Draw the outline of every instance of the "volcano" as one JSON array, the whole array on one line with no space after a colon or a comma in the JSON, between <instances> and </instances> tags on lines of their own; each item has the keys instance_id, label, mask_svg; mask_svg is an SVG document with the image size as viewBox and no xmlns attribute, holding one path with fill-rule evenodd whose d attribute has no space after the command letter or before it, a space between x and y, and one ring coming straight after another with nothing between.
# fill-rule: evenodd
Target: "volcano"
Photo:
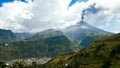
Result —
<instances>
[{"instance_id":1,"label":"volcano","mask_svg":"<svg viewBox=\"0 0 120 68\"><path fill-rule=\"evenodd\" d=\"M101 29L95 27L86 23L87 22L81 21L79 22L75 25L70 26L66 28L63 30L62 30L65 35L72 41L76 44L76 46L80 48L80 49L85 47L96 40L100 38L101 38L111 35L112 33L105 31Z\"/></svg>"}]
</instances>

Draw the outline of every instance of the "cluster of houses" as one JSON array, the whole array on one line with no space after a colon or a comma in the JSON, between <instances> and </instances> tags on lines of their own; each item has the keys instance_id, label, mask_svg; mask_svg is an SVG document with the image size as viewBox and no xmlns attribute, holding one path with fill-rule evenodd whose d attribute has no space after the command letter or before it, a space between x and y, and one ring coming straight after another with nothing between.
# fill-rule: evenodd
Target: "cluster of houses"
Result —
<instances>
[{"instance_id":1,"label":"cluster of houses","mask_svg":"<svg viewBox=\"0 0 120 68\"><path fill-rule=\"evenodd\" d=\"M34 62L36 62L38 64L44 64L51 60L52 58L45 57L43 58L33 58L21 59L11 60L13 61L6 62L7 65L11 65L16 63L17 62L21 62L25 64L30 65Z\"/></svg>"}]
</instances>

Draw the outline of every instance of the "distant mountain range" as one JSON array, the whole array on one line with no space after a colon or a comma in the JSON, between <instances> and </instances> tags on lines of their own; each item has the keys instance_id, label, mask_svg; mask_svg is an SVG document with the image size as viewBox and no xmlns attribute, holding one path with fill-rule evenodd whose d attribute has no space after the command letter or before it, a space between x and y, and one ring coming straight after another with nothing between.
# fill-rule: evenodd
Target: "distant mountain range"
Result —
<instances>
[{"instance_id":1,"label":"distant mountain range","mask_svg":"<svg viewBox=\"0 0 120 68\"><path fill-rule=\"evenodd\" d=\"M100 39L91 44L86 48L76 53L66 55L62 55L55 58L50 61L46 64L39 66L41 67L48 68L46 67L53 68L119 68L120 66L120 33L115 35L114 35Z\"/></svg>"},{"instance_id":2,"label":"distant mountain range","mask_svg":"<svg viewBox=\"0 0 120 68\"><path fill-rule=\"evenodd\" d=\"M51 35L51 37L55 35L64 35L72 41L76 46L80 48L80 49L85 47L94 41L100 38L102 38L113 34L109 32L107 32L105 31L92 26L88 24L83 21L81 21L75 25L71 26L68 27L62 30L58 30L50 29L43 31L35 33L14 33L10 30L8 30L0 29L0 41L3 42L17 41L20 40L28 39L32 37L36 38L35 37L35 35L37 39L37 35L38 35L45 38L46 35L50 37ZM53 33L55 34L52 34Z\"/></svg>"},{"instance_id":3,"label":"distant mountain range","mask_svg":"<svg viewBox=\"0 0 120 68\"><path fill-rule=\"evenodd\" d=\"M35 34L33 33L14 33L18 40L24 40L33 36Z\"/></svg>"},{"instance_id":4,"label":"distant mountain range","mask_svg":"<svg viewBox=\"0 0 120 68\"><path fill-rule=\"evenodd\" d=\"M91 43L98 39L111 35L112 35L112 33L104 31L100 29L94 27L88 24L83 21L79 21L81 22L77 24L69 27L63 30L48 29L48 30L43 31L35 33L14 33L10 30L8 30L0 29L0 59L3 60L13 59L20 58L38 57L42 57L46 56L50 57L54 57L58 55L65 54L73 52L75 52L86 47Z\"/></svg>"}]
</instances>

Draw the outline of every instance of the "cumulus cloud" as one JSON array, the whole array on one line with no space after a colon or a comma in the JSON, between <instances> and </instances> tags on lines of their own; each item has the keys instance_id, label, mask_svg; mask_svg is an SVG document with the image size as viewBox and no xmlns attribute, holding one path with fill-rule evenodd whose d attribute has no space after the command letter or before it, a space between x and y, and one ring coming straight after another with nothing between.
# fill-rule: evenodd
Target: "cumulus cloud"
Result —
<instances>
[{"instance_id":1,"label":"cumulus cloud","mask_svg":"<svg viewBox=\"0 0 120 68\"><path fill-rule=\"evenodd\" d=\"M120 32L120 27L119 29L120 23L120 21L116 21L119 20L120 20L120 7L119 9L120 4L120 0L115 0L117 1L111 0L102 0L98 1L94 0L90 0L89 2L92 2L96 4L95 6L96 8L100 8L99 12L98 12L95 14L90 14L86 15L85 21L90 24L96 27L98 27L104 30L111 32L115 32L116 33Z\"/></svg>"},{"instance_id":2,"label":"cumulus cloud","mask_svg":"<svg viewBox=\"0 0 120 68\"><path fill-rule=\"evenodd\" d=\"M39 31L51 28L55 29L59 29L64 28L68 26L76 24L80 19L80 15L82 10L83 9L85 8L81 5L84 5L84 3L81 4L77 3L74 5L70 7L69 8L69 4L71 0L49 0L51 1L47 0L48 1L42 0L36 0L38 1L34 1L32 9L31 13L32 11L34 15L32 18L33 19L27 20L25 20L24 23L27 27L29 21L29 25L28 28L33 32ZM34 30L33 28L34 26Z\"/></svg>"},{"instance_id":3,"label":"cumulus cloud","mask_svg":"<svg viewBox=\"0 0 120 68\"><path fill-rule=\"evenodd\" d=\"M111 0L101 0L99 1L95 0L91 0L79 1L74 4L75 5L69 6L69 5L72 0L33 0L26 0L26 2L22 2L18 0L13 1L15 2L9 3L4 3L2 7L0 7L0 28L9 29L13 30L15 32L38 32L47 29L51 28L58 29L64 28L75 24L79 21L80 21L82 16L83 16L83 11L85 12L84 17L84 21L85 21L90 24L96 27L98 27L105 30L114 32L118 31L119 33L120 28L117 26L120 26L119 21L120 23L120 10L119 5L120 7L120 1L118 0L115 1ZM112 27L110 25L114 23L114 24L118 23L116 24L118 25L113 25L119 28L114 28L114 30L108 28Z\"/></svg>"},{"instance_id":4,"label":"cumulus cloud","mask_svg":"<svg viewBox=\"0 0 120 68\"><path fill-rule=\"evenodd\" d=\"M3 7L0 8L0 28L6 29L10 29L16 32L18 31L22 31L26 29L23 28L25 28L23 24L22 26L22 22L26 19L31 19L31 18L33 14L29 11L31 9L29 7L31 6L23 2L19 1L15 1L11 3L5 3L4 2Z\"/></svg>"}]
</instances>

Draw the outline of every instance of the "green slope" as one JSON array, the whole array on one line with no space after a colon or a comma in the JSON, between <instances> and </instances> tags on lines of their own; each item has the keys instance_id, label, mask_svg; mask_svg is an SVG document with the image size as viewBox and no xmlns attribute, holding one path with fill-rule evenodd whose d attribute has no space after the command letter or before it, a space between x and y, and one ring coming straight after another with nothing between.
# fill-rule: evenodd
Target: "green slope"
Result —
<instances>
[{"instance_id":1,"label":"green slope","mask_svg":"<svg viewBox=\"0 0 120 68\"><path fill-rule=\"evenodd\" d=\"M119 68L120 66L120 34L115 34L117 35L114 35L101 39L98 40L93 43L88 47L84 49L79 52L67 55L62 55L55 58L50 61L46 64L44 66L51 68ZM41 67L43 66L42 64Z\"/></svg>"},{"instance_id":2,"label":"green slope","mask_svg":"<svg viewBox=\"0 0 120 68\"><path fill-rule=\"evenodd\" d=\"M33 40L32 39L28 40L13 42L15 43L8 44L8 46L4 46L0 47L0 59L3 60L7 60L16 59L23 58L38 57L36 58L42 57L46 57L44 56L49 57L55 57L57 55L70 53L75 51L73 50L77 50L76 49L73 43L66 38L65 36L61 35L62 36L57 36L39 39ZM37 37L39 38L39 36Z\"/></svg>"},{"instance_id":3,"label":"green slope","mask_svg":"<svg viewBox=\"0 0 120 68\"><path fill-rule=\"evenodd\" d=\"M49 30L42 31L37 33L28 39L37 40L35 39L39 40L37 39L43 39L56 36L62 36L63 34L61 31L52 29L47 29Z\"/></svg>"},{"instance_id":4,"label":"green slope","mask_svg":"<svg viewBox=\"0 0 120 68\"><path fill-rule=\"evenodd\" d=\"M6 43L14 41L17 39L13 32L10 30L8 30L0 29L0 45L2 43Z\"/></svg>"}]
</instances>

